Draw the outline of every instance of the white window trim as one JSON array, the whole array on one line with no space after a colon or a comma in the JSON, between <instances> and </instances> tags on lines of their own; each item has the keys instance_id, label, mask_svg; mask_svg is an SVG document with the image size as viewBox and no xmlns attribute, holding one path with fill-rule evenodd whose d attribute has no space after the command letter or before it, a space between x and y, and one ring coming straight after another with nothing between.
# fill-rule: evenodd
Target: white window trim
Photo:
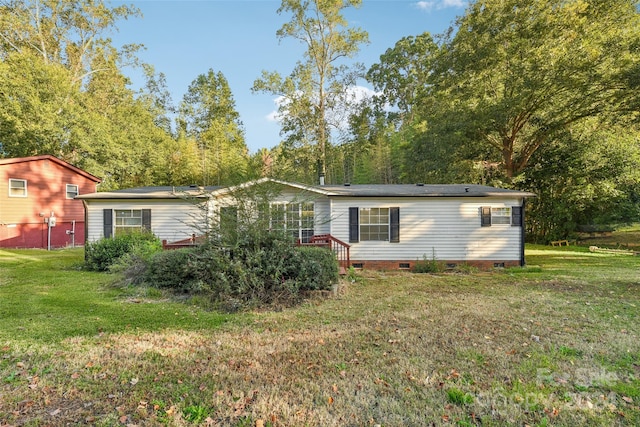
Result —
<instances>
[{"instance_id":1,"label":"white window trim","mask_svg":"<svg viewBox=\"0 0 640 427\"><path fill-rule=\"evenodd\" d=\"M374 207L364 208L360 207L359 210L359 227L360 241L383 242L389 242L391 235L391 211L389 207ZM387 219L386 223L382 222L372 223L364 223L363 219L363 210L368 210L370 211L374 209L378 211L377 217L380 217L380 210L386 210ZM363 238L363 235L371 236L372 232L363 233L363 227L372 227L370 226L386 227L386 239L379 239ZM377 233L378 235L381 233Z\"/></svg>"},{"instance_id":2,"label":"white window trim","mask_svg":"<svg viewBox=\"0 0 640 427\"><path fill-rule=\"evenodd\" d=\"M269 223L270 229L281 230L287 232L297 232L297 239L304 241L310 239L315 233L315 204L312 202L272 202L270 205ZM273 210L274 205L278 207L278 209L282 209L281 214L283 215L282 219L282 223L274 223ZM304 219L309 217L304 215L304 212L314 212L312 219L313 221L312 228L302 227L309 224L303 224ZM292 220L289 216L292 212L288 209L293 205L297 205L297 209L296 218ZM305 210L306 205L311 205L311 210Z\"/></svg>"},{"instance_id":3,"label":"white window trim","mask_svg":"<svg viewBox=\"0 0 640 427\"><path fill-rule=\"evenodd\" d=\"M79 186L75 184L66 184L66 198L69 199L74 199L78 194L79 196ZM75 196L73 197L69 197L69 188L71 187L75 187Z\"/></svg>"},{"instance_id":4,"label":"white window trim","mask_svg":"<svg viewBox=\"0 0 640 427\"><path fill-rule=\"evenodd\" d=\"M27 186L28 184L26 179L20 179L10 178L9 181L8 195L9 197L22 198L26 198L28 195L28 191ZM18 195L12 194L12 190L15 190L12 186L12 182L23 182L24 184L24 194Z\"/></svg>"},{"instance_id":5,"label":"white window trim","mask_svg":"<svg viewBox=\"0 0 640 427\"><path fill-rule=\"evenodd\" d=\"M509 226L511 225L512 217L512 211L511 207L491 207L491 225L501 226L499 225ZM502 222L506 220L506 222Z\"/></svg>"},{"instance_id":6,"label":"white window trim","mask_svg":"<svg viewBox=\"0 0 640 427\"><path fill-rule=\"evenodd\" d=\"M118 234L117 231L119 229L124 231L126 229L135 229L142 230L144 226L143 225L143 216L142 209L113 209L113 236L116 236ZM138 225L126 225L122 224L122 225L118 224L118 217L117 212L124 211L131 212L133 216L129 217L138 219L138 216L134 217L133 214L135 212L139 212L140 214L139 218L141 223Z\"/></svg>"}]
</instances>

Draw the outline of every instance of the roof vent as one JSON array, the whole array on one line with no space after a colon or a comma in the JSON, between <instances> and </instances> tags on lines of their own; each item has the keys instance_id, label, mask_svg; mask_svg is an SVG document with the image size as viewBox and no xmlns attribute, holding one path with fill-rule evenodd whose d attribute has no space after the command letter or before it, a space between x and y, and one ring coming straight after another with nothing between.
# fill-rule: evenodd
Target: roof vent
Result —
<instances>
[{"instance_id":1,"label":"roof vent","mask_svg":"<svg viewBox=\"0 0 640 427\"><path fill-rule=\"evenodd\" d=\"M417 183L416 186L421 187L425 186L424 185L424 183Z\"/></svg>"},{"instance_id":2,"label":"roof vent","mask_svg":"<svg viewBox=\"0 0 640 427\"><path fill-rule=\"evenodd\" d=\"M344 186L349 186L352 184L348 183L344 183Z\"/></svg>"},{"instance_id":3,"label":"roof vent","mask_svg":"<svg viewBox=\"0 0 640 427\"><path fill-rule=\"evenodd\" d=\"M464 188L466 193L470 192L469 191L469 187L466 187Z\"/></svg>"}]
</instances>

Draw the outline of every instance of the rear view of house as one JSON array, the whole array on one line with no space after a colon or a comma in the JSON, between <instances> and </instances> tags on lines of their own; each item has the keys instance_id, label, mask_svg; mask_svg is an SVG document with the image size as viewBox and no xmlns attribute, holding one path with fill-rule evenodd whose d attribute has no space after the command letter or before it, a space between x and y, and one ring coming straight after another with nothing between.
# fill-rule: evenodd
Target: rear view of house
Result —
<instances>
[{"instance_id":1,"label":"rear view of house","mask_svg":"<svg viewBox=\"0 0 640 427\"><path fill-rule=\"evenodd\" d=\"M375 269L411 269L417 261L434 259L451 265L466 264L486 268L524 265L524 219L526 199L535 196L531 193L471 184L432 185L327 185L313 186L264 178L234 187L201 189L196 199L182 188L160 187L137 188L79 196L86 204L88 226L87 241L91 242L126 231L125 227L147 229L163 240L180 243L210 221L225 229L236 227L239 222L238 205L252 206L251 187L272 186L268 201L260 200L255 207L255 217L267 217L268 229L285 231L302 244L313 244L316 240L338 242L346 254L346 260L337 255L344 267ZM205 218L193 215L202 211L196 206L207 206Z\"/></svg>"},{"instance_id":2,"label":"rear view of house","mask_svg":"<svg viewBox=\"0 0 640 427\"><path fill-rule=\"evenodd\" d=\"M100 179L62 160L50 155L43 155L19 158L0 159L0 248L54 248L70 246L84 243L84 210L82 201L74 199L77 195L95 192Z\"/></svg>"}]
</instances>

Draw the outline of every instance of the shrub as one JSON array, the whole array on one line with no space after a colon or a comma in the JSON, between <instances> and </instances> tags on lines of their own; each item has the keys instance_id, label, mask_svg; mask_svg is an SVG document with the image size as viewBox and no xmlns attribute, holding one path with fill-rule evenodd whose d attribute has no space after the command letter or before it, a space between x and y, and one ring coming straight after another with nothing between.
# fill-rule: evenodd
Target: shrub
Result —
<instances>
[{"instance_id":1,"label":"shrub","mask_svg":"<svg viewBox=\"0 0 640 427\"><path fill-rule=\"evenodd\" d=\"M144 259L149 258L152 254L162 250L162 245L159 239L150 232L142 231L140 232L133 232L110 238L103 238L95 242L88 244L85 249L86 260L86 264L89 269L99 271L107 271L111 266L115 264L126 254L134 254Z\"/></svg>"},{"instance_id":2,"label":"shrub","mask_svg":"<svg viewBox=\"0 0 640 427\"><path fill-rule=\"evenodd\" d=\"M216 302L221 306L236 310L240 307L290 301L298 299L301 291L330 289L338 278L337 262L332 252L322 248L306 247L295 247L289 238L275 233L262 233L244 237L233 249L207 244L197 248L161 252L151 257L145 280L147 284L160 288L167 288L175 291L208 296L210 300Z\"/></svg>"},{"instance_id":3,"label":"shrub","mask_svg":"<svg viewBox=\"0 0 640 427\"><path fill-rule=\"evenodd\" d=\"M434 252L431 259L428 259L425 254L422 260L415 263L413 268L413 272L418 273L435 273L442 272L444 269L443 263L437 260L435 256L435 252Z\"/></svg>"},{"instance_id":4,"label":"shrub","mask_svg":"<svg viewBox=\"0 0 640 427\"><path fill-rule=\"evenodd\" d=\"M297 280L301 285L301 290L327 290L331 288L331 285L337 282L339 277L336 259L333 252L324 248L312 247L303 247L296 248L297 258Z\"/></svg>"},{"instance_id":5,"label":"shrub","mask_svg":"<svg viewBox=\"0 0 640 427\"><path fill-rule=\"evenodd\" d=\"M181 292L191 290L196 278L195 270L191 268L190 262L193 257L193 249L178 249L176 250L164 251L156 253L150 258L145 280L146 283L157 288L169 288L173 290Z\"/></svg>"}]
</instances>

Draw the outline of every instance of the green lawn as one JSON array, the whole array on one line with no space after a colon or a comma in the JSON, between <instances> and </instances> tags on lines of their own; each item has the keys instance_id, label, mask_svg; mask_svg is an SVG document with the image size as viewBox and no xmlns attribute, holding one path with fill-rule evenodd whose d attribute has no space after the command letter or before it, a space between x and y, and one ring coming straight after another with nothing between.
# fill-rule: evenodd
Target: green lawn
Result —
<instances>
[{"instance_id":1,"label":"green lawn","mask_svg":"<svg viewBox=\"0 0 640 427\"><path fill-rule=\"evenodd\" d=\"M230 315L206 311L188 303L171 301L155 290L120 289L111 285L118 277L81 270L82 251L0 250L0 425L211 425L252 426L261 420L265 426L307 426L538 425L640 425L640 257L591 253L585 248L529 246L527 252L527 267L490 272L429 274L361 272L355 282L343 283L338 294L327 299L312 299L298 307L276 312L255 312Z\"/></svg>"}]
</instances>

